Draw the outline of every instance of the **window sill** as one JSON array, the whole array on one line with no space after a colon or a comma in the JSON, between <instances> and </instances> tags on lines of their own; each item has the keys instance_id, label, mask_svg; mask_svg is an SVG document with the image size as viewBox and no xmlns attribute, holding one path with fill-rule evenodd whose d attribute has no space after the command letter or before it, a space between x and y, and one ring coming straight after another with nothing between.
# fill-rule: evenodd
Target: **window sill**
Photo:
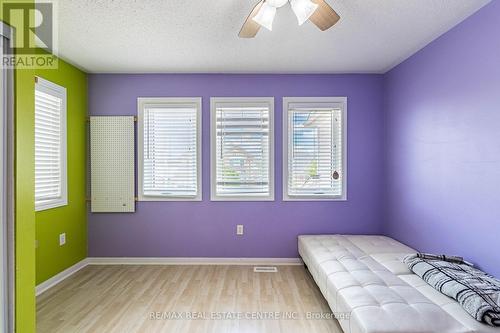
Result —
<instances>
[{"instance_id":1,"label":"window sill","mask_svg":"<svg viewBox=\"0 0 500 333\"><path fill-rule=\"evenodd\" d=\"M316 201L348 201L347 197L345 196L331 197L317 197L299 196L293 197L295 196L289 197L291 196L284 196L282 201L301 201L305 202Z\"/></svg>"},{"instance_id":2,"label":"window sill","mask_svg":"<svg viewBox=\"0 0 500 333\"><path fill-rule=\"evenodd\" d=\"M270 196L261 197L259 196L222 196L214 195L212 194L210 200L216 202L266 202L266 201L270 202L275 201L274 195Z\"/></svg>"},{"instance_id":3,"label":"window sill","mask_svg":"<svg viewBox=\"0 0 500 333\"><path fill-rule=\"evenodd\" d=\"M66 199L64 200L53 200L36 203L35 204L35 212L37 212L51 209L61 207L69 205Z\"/></svg>"},{"instance_id":4,"label":"window sill","mask_svg":"<svg viewBox=\"0 0 500 333\"><path fill-rule=\"evenodd\" d=\"M200 196L192 197L173 197L153 196L149 196L139 195L138 200L140 202L169 202L201 202L202 200L201 194Z\"/></svg>"}]
</instances>

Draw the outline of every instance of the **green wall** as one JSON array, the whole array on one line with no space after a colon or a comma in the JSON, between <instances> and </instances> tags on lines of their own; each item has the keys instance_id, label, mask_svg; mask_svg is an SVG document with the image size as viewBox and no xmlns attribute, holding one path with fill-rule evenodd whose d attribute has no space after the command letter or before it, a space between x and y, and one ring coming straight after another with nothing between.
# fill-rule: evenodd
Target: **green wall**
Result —
<instances>
[{"instance_id":1,"label":"green wall","mask_svg":"<svg viewBox=\"0 0 500 333\"><path fill-rule=\"evenodd\" d=\"M34 92L34 71L30 69L16 69L14 74L15 86L15 181L15 252L15 275L15 301L16 333L28 333L35 332L35 224L34 201ZM0 0L0 9L4 1ZM3 20L3 11L0 16Z\"/></svg>"},{"instance_id":2,"label":"green wall","mask_svg":"<svg viewBox=\"0 0 500 333\"><path fill-rule=\"evenodd\" d=\"M85 73L60 59L57 70L35 70L36 75L66 88L67 92L67 154L68 186L68 205L42 211L36 212L36 238L37 242L36 255L36 285L48 279L85 258L87 254L87 226L86 203L86 136L87 104L87 78ZM59 237L60 233L66 233L66 244L59 247Z\"/></svg>"},{"instance_id":3,"label":"green wall","mask_svg":"<svg viewBox=\"0 0 500 333\"><path fill-rule=\"evenodd\" d=\"M16 333L35 332L35 229L34 198L34 94L34 70L16 70L15 77L15 155L15 190L16 194L15 215L15 235L16 285Z\"/></svg>"},{"instance_id":4,"label":"green wall","mask_svg":"<svg viewBox=\"0 0 500 333\"><path fill-rule=\"evenodd\" d=\"M34 70L23 70L16 70L15 77L15 169L15 179L16 205L15 220L16 276L16 333L35 332L35 225L34 202L34 95Z\"/></svg>"}]
</instances>

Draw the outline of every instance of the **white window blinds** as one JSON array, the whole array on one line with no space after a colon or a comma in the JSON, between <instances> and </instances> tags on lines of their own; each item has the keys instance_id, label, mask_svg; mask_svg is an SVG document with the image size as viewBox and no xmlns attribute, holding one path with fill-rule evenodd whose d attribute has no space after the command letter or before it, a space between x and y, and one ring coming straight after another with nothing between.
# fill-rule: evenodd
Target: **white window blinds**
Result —
<instances>
[{"instance_id":1,"label":"white window blinds","mask_svg":"<svg viewBox=\"0 0 500 333\"><path fill-rule=\"evenodd\" d=\"M215 167L213 171L212 182L212 200L272 200L274 196L272 173L273 99L221 99L213 98L212 103L212 161Z\"/></svg>"},{"instance_id":2,"label":"white window blinds","mask_svg":"<svg viewBox=\"0 0 500 333\"><path fill-rule=\"evenodd\" d=\"M67 204L66 161L66 89L43 79L37 78L35 89L35 204L36 210L41 210L61 206Z\"/></svg>"},{"instance_id":3,"label":"white window blinds","mask_svg":"<svg viewBox=\"0 0 500 333\"><path fill-rule=\"evenodd\" d=\"M345 193L344 170L344 129L343 125L344 119L344 104L308 102L310 103L285 103L288 107L286 120L288 136L286 170L287 177L285 197L291 200L303 198L318 199L342 199Z\"/></svg>"},{"instance_id":4,"label":"white window blinds","mask_svg":"<svg viewBox=\"0 0 500 333\"><path fill-rule=\"evenodd\" d=\"M167 99L142 100L140 112L140 135L142 135L140 160L141 166L140 174L141 178L140 188L141 194L141 200L152 200L166 198L181 200L201 200L200 148L201 130L201 105L199 99L187 100Z\"/></svg>"}]
</instances>

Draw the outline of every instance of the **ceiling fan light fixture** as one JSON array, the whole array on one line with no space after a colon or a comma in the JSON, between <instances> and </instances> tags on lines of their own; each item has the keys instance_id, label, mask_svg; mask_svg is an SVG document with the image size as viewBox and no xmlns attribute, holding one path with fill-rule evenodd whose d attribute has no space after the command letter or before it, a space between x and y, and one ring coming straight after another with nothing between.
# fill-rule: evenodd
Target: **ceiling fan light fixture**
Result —
<instances>
[{"instance_id":1,"label":"ceiling fan light fixture","mask_svg":"<svg viewBox=\"0 0 500 333\"><path fill-rule=\"evenodd\" d=\"M276 14L276 7L272 6L266 1L262 5L259 11L256 16L252 18L255 22L267 29L271 31L272 31L272 27L274 18Z\"/></svg>"},{"instance_id":2,"label":"ceiling fan light fixture","mask_svg":"<svg viewBox=\"0 0 500 333\"><path fill-rule=\"evenodd\" d=\"M267 3L271 6L278 8L282 7L290 0L266 0Z\"/></svg>"},{"instance_id":3,"label":"ceiling fan light fixture","mask_svg":"<svg viewBox=\"0 0 500 333\"><path fill-rule=\"evenodd\" d=\"M317 10L318 6L318 5L314 3L310 0L290 0L292 9L294 12L298 20L298 24L301 25L307 21L313 13Z\"/></svg>"}]
</instances>

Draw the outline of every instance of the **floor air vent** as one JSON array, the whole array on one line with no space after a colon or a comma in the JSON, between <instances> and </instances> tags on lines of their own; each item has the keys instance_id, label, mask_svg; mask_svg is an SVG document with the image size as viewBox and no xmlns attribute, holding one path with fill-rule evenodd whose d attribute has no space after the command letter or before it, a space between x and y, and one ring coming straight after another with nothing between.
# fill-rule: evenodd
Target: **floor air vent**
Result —
<instances>
[{"instance_id":1,"label":"floor air vent","mask_svg":"<svg viewBox=\"0 0 500 333\"><path fill-rule=\"evenodd\" d=\"M277 267L273 267L269 266L265 267L266 266L258 266L254 267L254 272L261 273L274 273L278 272L278 271Z\"/></svg>"}]
</instances>

